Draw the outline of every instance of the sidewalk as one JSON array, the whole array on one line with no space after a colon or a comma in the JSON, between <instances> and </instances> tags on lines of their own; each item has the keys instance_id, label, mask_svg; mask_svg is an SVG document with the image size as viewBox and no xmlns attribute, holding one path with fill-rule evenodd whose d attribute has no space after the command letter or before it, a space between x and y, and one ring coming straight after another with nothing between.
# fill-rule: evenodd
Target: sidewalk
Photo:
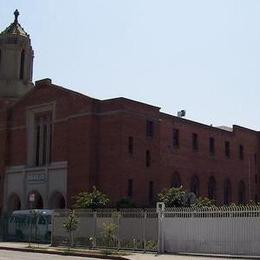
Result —
<instances>
[{"instance_id":1,"label":"sidewalk","mask_svg":"<svg viewBox=\"0 0 260 260\"><path fill-rule=\"evenodd\" d=\"M31 244L30 248L28 243L6 242L0 242L0 250L11 250L15 251L36 252L49 254L68 255L87 257L107 259L122 260L199 260L230 259L260 259L260 257L250 256L242 256L220 255L207 255L185 254L175 254L177 255L169 254L163 254L159 255L154 253L135 253L123 251L119 251L118 256L117 254L107 255L105 250L92 250L80 248L76 249L71 249L69 252L68 249L64 247L52 247L49 245L39 244Z\"/></svg>"},{"instance_id":2,"label":"sidewalk","mask_svg":"<svg viewBox=\"0 0 260 260\"><path fill-rule=\"evenodd\" d=\"M67 255L85 257L97 258L106 259L122 260L126 260L129 258L122 256L125 254L115 254L107 254L108 250L93 250L77 248L77 249L73 248L69 250L65 247L52 247L48 244L41 244L31 243L31 245L29 248L29 243L15 242L0 242L0 250L6 250L19 251L40 253L47 254ZM111 250L108 252L112 252Z\"/></svg>"}]
</instances>

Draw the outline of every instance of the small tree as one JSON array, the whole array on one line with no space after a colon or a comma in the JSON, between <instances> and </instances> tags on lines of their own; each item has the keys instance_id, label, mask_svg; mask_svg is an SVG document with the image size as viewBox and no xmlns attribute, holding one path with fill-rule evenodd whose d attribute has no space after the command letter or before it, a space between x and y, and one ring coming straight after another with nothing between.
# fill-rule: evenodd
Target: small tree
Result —
<instances>
[{"instance_id":1,"label":"small tree","mask_svg":"<svg viewBox=\"0 0 260 260\"><path fill-rule=\"evenodd\" d=\"M160 193L156 196L158 196L158 201L163 202L164 202L166 207L214 207L215 205L215 201L210 199L206 197L201 197L197 198L195 194L192 192L188 192L184 191L182 186L178 188L173 187L169 189L165 189Z\"/></svg>"},{"instance_id":2,"label":"small tree","mask_svg":"<svg viewBox=\"0 0 260 260\"><path fill-rule=\"evenodd\" d=\"M77 215L76 215L74 210L71 210L69 213L69 214L63 225L65 229L69 234L69 243L68 248L70 251L70 247L74 246L73 245L73 233L76 229L77 230L79 222Z\"/></svg>"},{"instance_id":3,"label":"small tree","mask_svg":"<svg viewBox=\"0 0 260 260\"><path fill-rule=\"evenodd\" d=\"M82 192L77 195L74 197L75 201L74 207L83 209L84 208L92 208L90 209L102 208L108 206L110 202L110 200L108 196L100 191L94 186L91 192Z\"/></svg>"},{"instance_id":4,"label":"small tree","mask_svg":"<svg viewBox=\"0 0 260 260\"><path fill-rule=\"evenodd\" d=\"M116 236L118 228L118 225L113 223L103 223L103 230L104 230L103 232L106 244L106 246L111 247L112 247L115 240L116 240Z\"/></svg>"},{"instance_id":5,"label":"small tree","mask_svg":"<svg viewBox=\"0 0 260 260\"><path fill-rule=\"evenodd\" d=\"M33 239L32 237L33 235L33 228L34 230L34 237L35 235L34 239L36 242L37 238L37 220L39 216L39 211L36 209L32 209L30 213L31 213L30 217L29 228L29 243L28 247L31 247L31 243Z\"/></svg>"},{"instance_id":6,"label":"small tree","mask_svg":"<svg viewBox=\"0 0 260 260\"><path fill-rule=\"evenodd\" d=\"M186 197L185 199L186 193L185 191L184 191L182 186L181 186L177 188L173 187L169 189L165 189L160 193L156 196L158 196L158 201L163 202L164 202L166 207L184 207L185 205Z\"/></svg>"}]
</instances>

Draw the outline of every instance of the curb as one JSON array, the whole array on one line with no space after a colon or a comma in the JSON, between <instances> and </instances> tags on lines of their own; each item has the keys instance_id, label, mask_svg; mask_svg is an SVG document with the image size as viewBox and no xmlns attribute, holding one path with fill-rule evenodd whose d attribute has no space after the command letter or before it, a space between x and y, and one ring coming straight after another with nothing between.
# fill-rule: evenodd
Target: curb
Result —
<instances>
[{"instance_id":1,"label":"curb","mask_svg":"<svg viewBox=\"0 0 260 260\"><path fill-rule=\"evenodd\" d=\"M10 247L0 246L0 250L4 250L17 251L27 252L38 253L55 255L70 256L86 257L95 258L105 259L120 260L128 260L128 258L120 256L112 255L95 254L80 252L62 252L50 249L45 250L38 248L20 248Z\"/></svg>"},{"instance_id":2,"label":"curb","mask_svg":"<svg viewBox=\"0 0 260 260\"><path fill-rule=\"evenodd\" d=\"M232 255L214 254L208 254L190 253L183 253L179 252L181 253L175 253L169 254L168 255L171 255L187 256L200 257L206 257L210 259L211 258L216 258L231 259L242 259L249 260L260 259L260 257L259 256L255 256L237 255ZM167 253L163 254L166 255L168 254Z\"/></svg>"}]
</instances>

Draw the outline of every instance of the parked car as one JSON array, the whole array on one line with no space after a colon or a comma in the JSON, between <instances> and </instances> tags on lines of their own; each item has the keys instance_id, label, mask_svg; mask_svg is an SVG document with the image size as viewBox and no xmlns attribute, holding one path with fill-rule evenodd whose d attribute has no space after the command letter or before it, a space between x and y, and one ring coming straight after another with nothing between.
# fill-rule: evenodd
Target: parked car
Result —
<instances>
[{"instance_id":1,"label":"parked car","mask_svg":"<svg viewBox=\"0 0 260 260\"><path fill-rule=\"evenodd\" d=\"M52 226L51 225L52 220L53 210L43 209L34 209L32 210L18 210L14 211L9 219L8 224L8 235L11 240L20 241L42 242L46 242L46 243L50 242Z\"/></svg>"}]
</instances>

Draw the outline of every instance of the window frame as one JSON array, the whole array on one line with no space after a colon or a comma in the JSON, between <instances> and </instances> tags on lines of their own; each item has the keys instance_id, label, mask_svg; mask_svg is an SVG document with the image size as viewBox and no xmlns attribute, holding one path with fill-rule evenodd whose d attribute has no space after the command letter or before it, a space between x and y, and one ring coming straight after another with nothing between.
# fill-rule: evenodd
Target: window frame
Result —
<instances>
[{"instance_id":1,"label":"window frame","mask_svg":"<svg viewBox=\"0 0 260 260\"><path fill-rule=\"evenodd\" d=\"M225 141L224 145L225 149L225 156L226 158L230 158L231 156L231 146L230 141Z\"/></svg>"},{"instance_id":2,"label":"window frame","mask_svg":"<svg viewBox=\"0 0 260 260\"><path fill-rule=\"evenodd\" d=\"M146 136L152 138L154 137L154 121L152 120L146 120Z\"/></svg>"},{"instance_id":3,"label":"window frame","mask_svg":"<svg viewBox=\"0 0 260 260\"><path fill-rule=\"evenodd\" d=\"M213 137L209 137L209 152L211 156L215 156L215 150L216 152L215 145L215 138Z\"/></svg>"},{"instance_id":4,"label":"window frame","mask_svg":"<svg viewBox=\"0 0 260 260\"><path fill-rule=\"evenodd\" d=\"M173 148L179 148L180 146L180 132L179 128L173 128L172 131L172 142Z\"/></svg>"},{"instance_id":5,"label":"window frame","mask_svg":"<svg viewBox=\"0 0 260 260\"><path fill-rule=\"evenodd\" d=\"M199 149L198 138L198 134L196 133L192 133L192 150L194 151L198 151Z\"/></svg>"},{"instance_id":6,"label":"window frame","mask_svg":"<svg viewBox=\"0 0 260 260\"><path fill-rule=\"evenodd\" d=\"M50 164L52 160L53 146L53 139L54 131L55 119L55 115L56 101L48 103L28 107L26 111L26 121L27 143L27 165L31 167L35 167L36 166L35 155L35 136L36 132L35 131L35 118L37 114L44 113L49 113L51 114L52 122L50 130L51 134L50 135L50 139L49 160Z\"/></svg>"}]
</instances>

